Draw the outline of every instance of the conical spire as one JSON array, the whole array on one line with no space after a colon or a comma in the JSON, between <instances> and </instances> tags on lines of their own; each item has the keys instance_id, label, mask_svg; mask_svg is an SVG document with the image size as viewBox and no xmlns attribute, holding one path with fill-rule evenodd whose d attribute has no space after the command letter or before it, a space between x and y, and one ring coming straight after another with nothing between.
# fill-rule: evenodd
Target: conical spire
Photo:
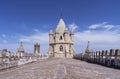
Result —
<instances>
[{"instance_id":1,"label":"conical spire","mask_svg":"<svg viewBox=\"0 0 120 79\"><path fill-rule=\"evenodd\" d=\"M18 49L19 52L24 52L24 48L23 47L22 42L20 42L20 45Z\"/></svg>"},{"instance_id":2,"label":"conical spire","mask_svg":"<svg viewBox=\"0 0 120 79\"><path fill-rule=\"evenodd\" d=\"M90 41L88 41L87 47L85 52L88 53L88 52L92 52L90 45Z\"/></svg>"},{"instance_id":3,"label":"conical spire","mask_svg":"<svg viewBox=\"0 0 120 79\"><path fill-rule=\"evenodd\" d=\"M64 20L61 18L63 17L61 17L58 23L56 28L56 32L60 33L64 33L64 32L66 28L66 26Z\"/></svg>"}]
</instances>

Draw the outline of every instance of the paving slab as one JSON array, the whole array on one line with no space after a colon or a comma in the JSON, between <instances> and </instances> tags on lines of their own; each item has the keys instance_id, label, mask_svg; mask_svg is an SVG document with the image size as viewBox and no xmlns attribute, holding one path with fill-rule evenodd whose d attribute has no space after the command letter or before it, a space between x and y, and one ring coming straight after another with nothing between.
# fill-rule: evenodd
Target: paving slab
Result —
<instances>
[{"instance_id":1,"label":"paving slab","mask_svg":"<svg viewBox=\"0 0 120 79\"><path fill-rule=\"evenodd\" d=\"M0 74L0 79L120 79L120 70L106 67L100 65L88 63L83 61L72 59L61 59L51 58L49 59L48 59L40 61L34 62L36 63L27 64L17 68L4 71L1 71Z\"/></svg>"}]
</instances>

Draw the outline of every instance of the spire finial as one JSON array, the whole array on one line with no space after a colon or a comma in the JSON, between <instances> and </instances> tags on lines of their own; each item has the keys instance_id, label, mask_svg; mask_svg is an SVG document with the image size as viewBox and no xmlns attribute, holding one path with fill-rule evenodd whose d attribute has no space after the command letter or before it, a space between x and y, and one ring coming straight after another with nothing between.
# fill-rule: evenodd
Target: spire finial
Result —
<instances>
[{"instance_id":1,"label":"spire finial","mask_svg":"<svg viewBox=\"0 0 120 79\"><path fill-rule=\"evenodd\" d=\"M60 18L62 18L62 7L61 9Z\"/></svg>"}]
</instances>

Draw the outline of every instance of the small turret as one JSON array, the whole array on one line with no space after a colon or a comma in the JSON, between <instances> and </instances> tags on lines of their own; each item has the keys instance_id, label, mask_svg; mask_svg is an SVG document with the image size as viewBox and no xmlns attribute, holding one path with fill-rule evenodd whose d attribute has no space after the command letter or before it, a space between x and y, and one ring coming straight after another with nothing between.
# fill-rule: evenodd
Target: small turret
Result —
<instances>
[{"instance_id":1,"label":"small turret","mask_svg":"<svg viewBox=\"0 0 120 79\"><path fill-rule=\"evenodd\" d=\"M49 34L53 34L53 32L51 28Z\"/></svg>"},{"instance_id":2,"label":"small turret","mask_svg":"<svg viewBox=\"0 0 120 79\"><path fill-rule=\"evenodd\" d=\"M72 28L71 27L70 33L71 43L75 42L74 41L74 33Z\"/></svg>"},{"instance_id":3,"label":"small turret","mask_svg":"<svg viewBox=\"0 0 120 79\"><path fill-rule=\"evenodd\" d=\"M89 53L92 52L90 45L90 41L88 41L87 47L85 51L85 53Z\"/></svg>"},{"instance_id":4,"label":"small turret","mask_svg":"<svg viewBox=\"0 0 120 79\"><path fill-rule=\"evenodd\" d=\"M50 29L49 36L49 42L50 44L53 43L53 42L54 38L53 40L54 37L52 29Z\"/></svg>"},{"instance_id":5,"label":"small turret","mask_svg":"<svg viewBox=\"0 0 120 79\"><path fill-rule=\"evenodd\" d=\"M24 54L24 50L22 42L20 42L20 45L18 49L18 52L23 52Z\"/></svg>"},{"instance_id":6,"label":"small turret","mask_svg":"<svg viewBox=\"0 0 120 79\"><path fill-rule=\"evenodd\" d=\"M65 42L69 42L68 31L67 27L64 32L65 40Z\"/></svg>"},{"instance_id":7,"label":"small turret","mask_svg":"<svg viewBox=\"0 0 120 79\"><path fill-rule=\"evenodd\" d=\"M36 55L40 55L40 44L36 43L34 45L34 54Z\"/></svg>"},{"instance_id":8,"label":"small turret","mask_svg":"<svg viewBox=\"0 0 120 79\"><path fill-rule=\"evenodd\" d=\"M60 33L56 31L55 34L54 39L55 37L55 42L58 43L59 41L59 35Z\"/></svg>"},{"instance_id":9,"label":"small turret","mask_svg":"<svg viewBox=\"0 0 120 79\"><path fill-rule=\"evenodd\" d=\"M18 49L17 50L17 56L19 57L23 57L24 53L25 53L22 42L20 42L20 45Z\"/></svg>"}]
</instances>

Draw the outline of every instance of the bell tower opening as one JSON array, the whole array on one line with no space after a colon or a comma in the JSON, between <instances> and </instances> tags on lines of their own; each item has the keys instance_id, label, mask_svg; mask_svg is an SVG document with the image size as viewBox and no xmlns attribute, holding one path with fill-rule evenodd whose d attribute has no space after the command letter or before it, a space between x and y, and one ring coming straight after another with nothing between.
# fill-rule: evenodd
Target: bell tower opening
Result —
<instances>
[{"instance_id":1,"label":"bell tower opening","mask_svg":"<svg viewBox=\"0 0 120 79\"><path fill-rule=\"evenodd\" d=\"M60 40L62 40L62 36L60 36Z\"/></svg>"}]
</instances>

